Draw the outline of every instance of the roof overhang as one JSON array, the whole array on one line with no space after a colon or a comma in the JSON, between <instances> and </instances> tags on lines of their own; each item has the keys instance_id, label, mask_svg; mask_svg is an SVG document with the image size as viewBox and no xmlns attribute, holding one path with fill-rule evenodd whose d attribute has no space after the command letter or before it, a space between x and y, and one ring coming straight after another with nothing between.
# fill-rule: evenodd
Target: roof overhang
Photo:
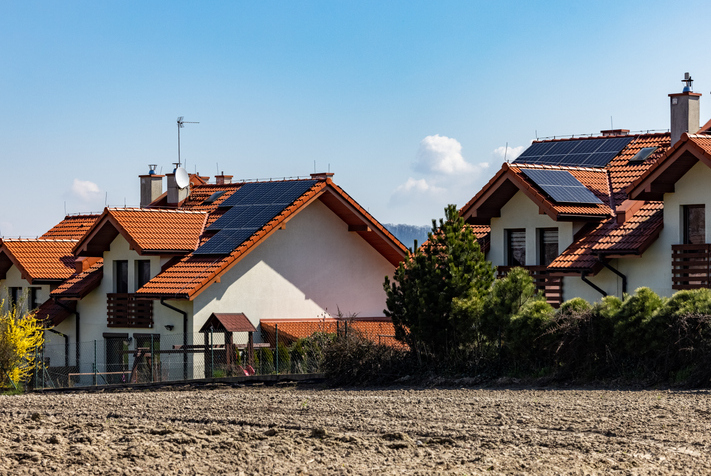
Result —
<instances>
[{"instance_id":1,"label":"roof overhang","mask_svg":"<svg viewBox=\"0 0 711 476\"><path fill-rule=\"evenodd\" d=\"M676 182L688 172L699 161L711 168L711 155L693 140L694 136L684 133L680 141L671 148L663 158L659 160L639 178L627 187L626 191L629 197L634 200L649 200L662 201L665 193L674 193Z\"/></svg>"}]
</instances>

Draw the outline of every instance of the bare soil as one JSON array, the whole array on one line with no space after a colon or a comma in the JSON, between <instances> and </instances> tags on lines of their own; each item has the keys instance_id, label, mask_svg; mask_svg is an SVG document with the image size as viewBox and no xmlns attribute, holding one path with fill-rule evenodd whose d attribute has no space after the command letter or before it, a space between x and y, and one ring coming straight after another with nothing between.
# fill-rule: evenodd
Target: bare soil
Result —
<instances>
[{"instance_id":1,"label":"bare soil","mask_svg":"<svg viewBox=\"0 0 711 476\"><path fill-rule=\"evenodd\" d=\"M325 390L318 388L217 386L210 389L97 393L37 394L0 397L0 475L46 474L69 475L105 474L262 475L287 474L644 474L709 474L711 470L711 399L708 391L640 391L505 389L401 389Z\"/></svg>"}]
</instances>

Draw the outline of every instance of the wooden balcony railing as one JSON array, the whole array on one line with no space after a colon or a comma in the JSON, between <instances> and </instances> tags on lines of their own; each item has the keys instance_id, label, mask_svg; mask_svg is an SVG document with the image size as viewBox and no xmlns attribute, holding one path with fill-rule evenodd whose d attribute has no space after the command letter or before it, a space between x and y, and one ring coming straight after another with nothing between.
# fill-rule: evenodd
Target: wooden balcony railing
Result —
<instances>
[{"instance_id":1,"label":"wooden balcony railing","mask_svg":"<svg viewBox=\"0 0 711 476\"><path fill-rule=\"evenodd\" d=\"M548 303L556 309L563 303L563 278L559 276L550 276L546 266L524 266L523 268L527 270L533 279L536 289L542 291ZM499 266L497 269L497 278L501 278L507 275L513 267L507 266Z\"/></svg>"},{"instance_id":2,"label":"wooden balcony railing","mask_svg":"<svg viewBox=\"0 0 711 476\"><path fill-rule=\"evenodd\" d=\"M107 311L108 327L120 327L149 328L153 328L153 318L152 314L153 308L153 301L151 300L137 298L135 294L122 293L107 294Z\"/></svg>"},{"instance_id":3,"label":"wooden balcony railing","mask_svg":"<svg viewBox=\"0 0 711 476\"><path fill-rule=\"evenodd\" d=\"M676 290L710 287L711 263L711 244L685 244L683 245L672 245L672 288Z\"/></svg>"}]
</instances>

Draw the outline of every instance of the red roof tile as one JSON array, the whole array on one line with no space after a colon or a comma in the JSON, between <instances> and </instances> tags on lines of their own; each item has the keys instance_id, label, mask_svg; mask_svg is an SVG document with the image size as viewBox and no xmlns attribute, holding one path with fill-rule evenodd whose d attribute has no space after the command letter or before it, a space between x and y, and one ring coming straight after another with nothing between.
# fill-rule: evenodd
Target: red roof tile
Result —
<instances>
[{"instance_id":1,"label":"red roof tile","mask_svg":"<svg viewBox=\"0 0 711 476\"><path fill-rule=\"evenodd\" d=\"M207 332L212 328L217 332L227 331L228 332L256 332L256 329L244 313L213 313L210 316L202 327L199 332Z\"/></svg>"},{"instance_id":2,"label":"red roof tile","mask_svg":"<svg viewBox=\"0 0 711 476\"><path fill-rule=\"evenodd\" d=\"M48 299L37 309L36 318L44 323L45 326L54 327L58 325L68 317L72 315L72 311L76 310L76 301L69 302L61 306L52 299Z\"/></svg>"},{"instance_id":3,"label":"red roof tile","mask_svg":"<svg viewBox=\"0 0 711 476\"><path fill-rule=\"evenodd\" d=\"M40 237L44 239L72 239L77 240L83 237L84 235L98 219L100 215L96 214L91 214L87 215L69 215L51 229Z\"/></svg>"},{"instance_id":4,"label":"red roof tile","mask_svg":"<svg viewBox=\"0 0 711 476\"><path fill-rule=\"evenodd\" d=\"M609 219L580 233L576 240L547 267L554 271L570 271L593 270L599 265L597 256L610 255L631 255L643 253L647 248L658 236L663 226L663 204L659 202L649 202L641 207L631 218L620 224L615 217Z\"/></svg>"},{"instance_id":5,"label":"red roof tile","mask_svg":"<svg viewBox=\"0 0 711 476\"><path fill-rule=\"evenodd\" d=\"M313 319L261 319L260 324L263 337L268 342L275 344L276 325L278 326L279 336L279 341L288 344L302 338L309 337L315 333L328 333L345 332L347 327L348 332L357 332L367 339L380 344L402 348L404 344L396 340L394 326L388 318L369 318L337 319L333 318L319 319Z\"/></svg>"},{"instance_id":6,"label":"red roof tile","mask_svg":"<svg viewBox=\"0 0 711 476\"><path fill-rule=\"evenodd\" d=\"M77 244L76 240L19 239L4 239L0 248L0 279L4 279L7 271L13 264L18 268L23 278L31 283L38 281L61 281L71 276L74 272L74 266L75 258L72 253L72 249Z\"/></svg>"},{"instance_id":7,"label":"red roof tile","mask_svg":"<svg viewBox=\"0 0 711 476\"><path fill-rule=\"evenodd\" d=\"M76 299L80 299L84 297L99 286L103 277L103 259L99 259L88 269L73 275L54 290L50 294L53 298L68 299L72 300Z\"/></svg>"},{"instance_id":8,"label":"red roof tile","mask_svg":"<svg viewBox=\"0 0 711 476\"><path fill-rule=\"evenodd\" d=\"M210 256L190 254L152 279L137 292L146 296L166 296L191 299L217 279L303 207L318 199L343 219L347 224L360 226L355 232L395 265L407 254L407 248L341 189L328 179L316 182L310 189L303 194L228 255L222 256ZM209 196L207 191L198 193L198 187L191 192L191 197L181 205L189 208L202 206L200 201ZM243 184L231 184L235 191ZM208 186L210 191L214 191L214 186Z\"/></svg>"},{"instance_id":9,"label":"red roof tile","mask_svg":"<svg viewBox=\"0 0 711 476\"><path fill-rule=\"evenodd\" d=\"M204 212L175 210L120 208L107 208L88 233L80 240L75 249L75 253L90 256L101 256L116 236L120 233L130 243L131 247L140 253L172 253L177 254L190 252L196 249L208 215Z\"/></svg>"}]
</instances>

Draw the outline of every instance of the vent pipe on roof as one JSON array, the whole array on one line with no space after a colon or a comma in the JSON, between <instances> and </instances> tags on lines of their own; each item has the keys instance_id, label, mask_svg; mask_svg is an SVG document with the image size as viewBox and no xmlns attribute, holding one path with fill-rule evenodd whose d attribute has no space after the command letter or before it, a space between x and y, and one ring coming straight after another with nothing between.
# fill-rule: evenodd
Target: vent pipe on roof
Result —
<instances>
[{"instance_id":1,"label":"vent pipe on roof","mask_svg":"<svg viewBox=\"0 0 711 476\"><path fill-rule=\"evenodd\" d=\"M682 134L685 133L695 134L700 128L700 108L699 103L700 93L693 93L692 88L693 80L688 72L682 81L685 85L681 93L669 94L670 99L671 117L671 146L680 140Z\"/></svg>"},{"instance_id":2,"label":"vent pipe on roof","mask_svg":"<svg viewBox=\"0 0 711 476\"><path fill-rule=\"evenodd\" d=\"M148 175L139 175L140 183L140 207L142 208L147 206L159 197L162 193L162 180L164 176L156 174L156 164L150 164Z\"/></svg>"}]
</instances>

